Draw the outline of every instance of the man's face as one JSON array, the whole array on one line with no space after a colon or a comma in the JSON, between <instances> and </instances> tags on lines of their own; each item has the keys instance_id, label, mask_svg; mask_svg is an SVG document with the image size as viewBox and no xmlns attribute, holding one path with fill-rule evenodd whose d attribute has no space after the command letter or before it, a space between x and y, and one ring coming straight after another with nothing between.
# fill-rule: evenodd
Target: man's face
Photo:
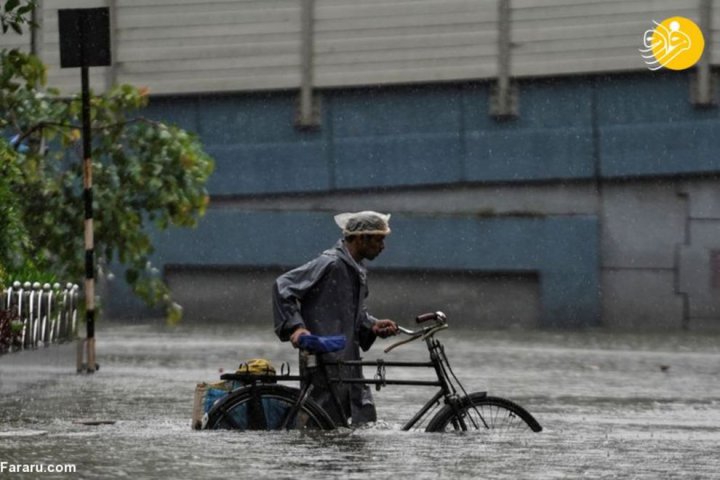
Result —
<instances>
[{"instance_id":1,"label":"man's face","mask_svg":"<svg viewBox=\"0 0 720 480\"><path fill-rule=\"evenodd\" d=\"M385 235L362 235L360 238L360 252L363 257L369 260L372 260L380 254L384 248Z\"/></svg>"}]
</instances>

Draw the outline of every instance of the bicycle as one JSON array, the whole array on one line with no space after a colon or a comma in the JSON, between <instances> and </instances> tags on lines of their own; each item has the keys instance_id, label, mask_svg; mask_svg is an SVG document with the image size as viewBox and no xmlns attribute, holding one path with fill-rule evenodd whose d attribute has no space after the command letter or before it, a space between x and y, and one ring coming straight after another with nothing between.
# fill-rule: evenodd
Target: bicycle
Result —
<instances>
[{"instance_id":1,"label":"bicycle","mask_svg":"<svg viewBox=\"0 0 720 480\"><path fill-rule=\"evenodd\" d=\"M325 376L336 405L340 405L332 385L343 383L361 383L379 388L389 385L406 385L436 387L440 388L401 429L406 430L425 428L427 432L462 431L473 430L489 432L542 431L542 427L528 411L516 403L503 398L490 396L485 392L468 393L453 372L443 346L435 337L437 333L448 328L446 316L441 312L422 314L416 318L417 323L433 322L415 331L400 326L398 331L410 337L394 343L385 349L387 353L400 346L419 339L426 343L430 359L426 362L404 362L379 359L375 361L341 361L325 362L322 356L306 351L300 353L300 375L291 375L284 365L280 375L232 373L221 375L221 379L241 382L245 385L233 391L215 403L203 419L203 429L270 430L293 429L310 429L325 430L348 426L347 423L337 425L325 410L309 397L313 387L308 377L318 368L326 370L328 365L373 366L378 369L374 379ZM438 380L393 380L386 377L386 367L421 368L433 368ZM300 388L277 385L277 381L300 381Z\"/></svg>"}]
</instances>

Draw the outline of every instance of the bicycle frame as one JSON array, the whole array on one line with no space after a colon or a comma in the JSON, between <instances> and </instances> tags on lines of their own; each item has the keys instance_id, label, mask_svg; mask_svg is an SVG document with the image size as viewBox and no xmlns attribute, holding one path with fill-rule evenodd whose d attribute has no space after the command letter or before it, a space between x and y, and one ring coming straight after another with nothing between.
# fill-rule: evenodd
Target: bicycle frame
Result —
<instances>
[{"instance_id":1,"label":"bicycle frame","mask_svg":"<svg viewBox=\"0 0 720 480\"><path fill-rule=\"evenodd\" d=\"M439 387L438 391L415 414L401 429L409 430L416 426L431 409L443 399L459 415L459 401L458 388L465 394L465 390L457 379L453 382L448 372L449 362L441 342L434 338L434 334L447 327L444 314L438 312L427 318L436 320L433 325L414 331L400 327L401 332L410 335L409 339L399 341L385 349L386 353L396 347L419 338L424 339L431 359L425 362L386 361L380 358L374 361L350 360L324 361L323 356L300 351L300 375L280 375L276 376L266 375L225 374L220 377L226 379L244 380L252 388L256 383L269 380L274 381L299 381L301 386L298 400L288 413L284 424L298 412L314 386L310 380L313 369L320 368L326 378L333 401L343 420L342 426L349 427L346 414L334 386L341 384L352 384L375 385L378 390L384 386L397 385ZM385 367L418 368L434 368L437 380L395 380L385 378ZM376 367L378 371L375 379L367 379L363 377L355 377L329 376L327 366L367 366Z\"/></svg>"},{"instance_id":2,"label":"bicycle frame","mask_svg":"<svg viewBox=\"0 0 720 480\"><path fill-rule=\"evenodd\" d=\"M457 389L451 380L446 367L449 363L442 344L430 334L425 340L430 356L430 362L413 362L387 361L380 359L373 361L354 360L349 361L321 362L322 366L332 365L341 366L373 366L378 368L378 374L376 379L332 377L328 377L329 384L354 384L375 385L379 388L388 385L401 385L439 387L439 389L430 400L429 399L401 429L410 430L443 398L452 408L456 410ZM417 380L395 380L386 378L384 373L385 367L422 368L434 368L438 380L431 381ZM334 389L330 389L337 405L340 403L336 396Z\"/></svg>"},{"instance_id":3,"label":"bicycle frame","mask_svg":"<svg viewBox=\"0 0 720 480\"><path fill-rule=\"evenodd\" d=\"M224 403L217 404L210 410L210 417L216 426L229 414L226 407L231 409L238 405L247 405L251 408L262 408L258 391L264 391L263 395L274 395L285 400L287 405L284 418L277 421L272 428L286 428L294 421L301 410L313 417L315 427L323 429L348 425L346 413L336 387L343 384L375 385L378 390L386 385L403 385L439 388L432 397L403 425L402 429L424 428L431 432L453 430L463 431L470 430L507 431L523 430L542 431L542 427L530 413L519 405L507 399L488 395L485 391L468 393L453 371L441 342L434 337L437 332L447 328L446 318L442 311L417 316L418 323L433 320L432 325L413 331L398 326L398 330L410 338L398 341L385 349L386 353L399 346L421 338L426 343L430 361L418 362L390 361L379 359L374 361L354 360L328 360L324 355L300 350L300 375L290 375L289 364L283 363L280 375L239 373L221 375L221 379L242 381L245 387L233 391ZM415 368L431 368L435 372L436 380L403 380L386 378L386 367ZM313 388L327 389L336 410L332 412L329 404L325 408L310 399ZM299 380L300 388L268 387L264 384ZM373 379L362 378L361 367L376 367L377 373ZM234 425L232 418L224 421L233 428L246 428ZM260 429L268 425L263 421L261 425L247 429ZM353 372L344 372L342 367L352 367Z\"/></svg>"}]
</instances>

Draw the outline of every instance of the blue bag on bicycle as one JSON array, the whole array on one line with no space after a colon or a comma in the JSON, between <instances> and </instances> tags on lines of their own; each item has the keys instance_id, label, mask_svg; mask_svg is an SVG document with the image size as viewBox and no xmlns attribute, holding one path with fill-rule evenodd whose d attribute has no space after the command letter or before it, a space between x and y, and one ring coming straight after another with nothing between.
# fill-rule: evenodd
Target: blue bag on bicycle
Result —
<instances>
[{"instance_id":1,"label":"blue bag on bicycle","mask_svg":"<svg viewBox=\"0 0 720 480\"><path fill-rule=\"evenodd\" d=\"M309 334L307 335L302 335L299 339L299 347L312 353L326 353L335 352L344 349L346 344L346 336L342 335L332 336L321 336Z\"/></svg>"}]
</instances>

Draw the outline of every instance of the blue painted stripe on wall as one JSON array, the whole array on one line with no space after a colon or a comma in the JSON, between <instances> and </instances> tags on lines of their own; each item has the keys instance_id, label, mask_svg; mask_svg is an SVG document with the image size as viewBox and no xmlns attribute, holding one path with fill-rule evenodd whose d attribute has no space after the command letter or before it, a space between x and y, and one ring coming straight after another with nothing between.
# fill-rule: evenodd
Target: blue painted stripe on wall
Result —
<instances>
[{"instance_id":1,"label":"blue painted stripe on wall","mask_svg":"<svg viewBox=\"0 0 720 480\"><path fill-rule=\"evenodd\" d=\"M588 127L592 118L592 103L594 79L579 78L525 81L518 84L518 93L519 117L509 120L498 121L490 115L490 105L491 89L488 84L476 85L468 85L457 93L462 96L463 117L464 127L469 131L483 130L498 131L507 131L542 128L553 129L563 129L569 127Z\"/></svg>"},{"instance_id":2,"label":"blue painted stripe on wall","mask_svg":"<svg viewBox=\"0 0 720 480\"><path fill-rule=\"evenodd\" d=\"M198 115L199 103L195 97L162 97L158 98L152 97L148 106L142 113L149 118L154 118L180 127L195 133L200 134L198 122ZM207 140L207 137L202 137L203 142Z\"/></svg>"},{"instance_id":3,"label":"blue painted stripe on wall","mask_svg":"<svg viewBox=\"0 0 720 480\"><path fill-rule=\"evenodd\" d=\"M246 94L198 97L198 131L209 144L241 145L258 144L276 144L299 143L312 140L317 141L323 139L324 131L298 131L293 124L296 116L296 95L288 92L276 92L263 94Z\"/></svg>"},{"instance_id":4,"label":"blue painted stripe on wall","mask_svg":"<svg viewBox=\"0 0 720 480\"><path fill-rule=\"evenodd\" d=\"M208 190L216 195L232 195L240 192L244 194L263 193L278 193L290 191L325 191L331 188L330 174L324 152L325 146L319 142L305 142L296 144L284 144L237 146L210 146L205 149L216 160L215 173L208 182Z\"/></svg>"},{"instance_id":5,"label":"blue painted stripe on wall","mask_svg":"<svg viewBox=\"0 0 720 480\"><path fill-rule=\"evenodd\" d=\"M408 135L367 139L357 139L337 140L334 146L336 165L336 188L350 188L417 185L439 183L450 183L462 181L462 167L460 155L460 143L457 134L448 135Z\"/></svg>"},{"instance_id":6,"label":"blue painted stripe on wall","mask_svg":"<svg viewBox=\"0 0 720 480\"><path fill-rule=\"evenodd\" d=\"M599 225L596 216L584 216L580 217L558 217L542 224L546 232L538 237L539 247L542 254L542 269L541 293L543 309L543 315L546 325L575 327L598 325L600 316L599 297L599 286L600 256L598 243L599 233ZM553 323L557 319L564 319L560 324Z\"/></svg>"},{"instance_id":7,"label":"blue painted stripe on wall","mask_svg":"<svg viewBox=\"0 0 720 480\"><path fill-rule=\"evenodd\" d=\"M466 89L463 100L466 155L466 180L472 182L495 181L524 181L556 179L591 178L594 174L593 148L591 123L593 86L591 82L580 82L561 79L553 82L543 81L521 85L519 89L519 117L508 121L496 121L489 114L489 89Z\"/></svg>"},{"instance_id":8,"label":"blue painted stripe on wall","mask_svg":"<svg viewBox=\"0 0 720 480\"><path fill-rule=\"evenodd\" d=\"M493 181L511 181L577 178L590 178L594 175L593 159L592 131L588 128L568 128L562 129L550 129L490 131L469 132L466 139L467 162L467 180L472 182Z\"/></svg>"},{"instance_id":9,"label":"blue painted stripe on wall","mask_svg":"<svg viewBox=\"0 0 720 480\"><path fill-rule=\"evenodd\" d=\"M720 142L717 132L720 127L720 114L717 109L695 108L690 101L690 78L687 72L667 72L647 75L608 77L598 89L598 111L597 118L600 142L601 174L606 177L668 175L672 174L714 172L720 171L720 157L717 153Z\"/></svg>"},{"instance_id":10,"label":"blue painted stripe on wall","mask_svg":"<svg viewBox=\"0 0 720 480\"><path fill-rule=\"evenodd\" d=\"M541 317L544 324L550 326L596 325L599 318L597 220L594 216L530 218L497 218L394 215L391 222L394 233L386 241L386 250L369 268L465 270L492 272L539 272L543 310ZM157 252L154 261L158 264L270 266L275 265L290 267L304 263L335 243L341 234L329 214L314 212L248 212L213 209L196 230L172 230L156 234Z\"/></svg>"},{"instance_id":11,"label":"blue painted stripe on wall","mask_svg":"<svg viewBox=\"0 0 720 480\"><path fill-rule=\"evenodd\" d=\"M173 229L155 234L157 250L154 259L160 266L168 263L190 265L235 265L258 266L298 264L315 256L337 239L337 229L330 215L323 213L304 212L300 214L293 212L248 212L211 208L196 229Z\"/></svg>"},{"instance_id":12,"label":"blue painted stripe on wall","mask_svg":"<svg viewBox=\"0 0 720 480\"><path fill-rule=\"evenodd\" d=\"M593 178L597 172L604 177L664 175L720 171L719 141L720 115L717 109L695 109L689 100L689 72L640 74L527 81L519 83L519 118L501 123L489 116L490 91L489 84L416 86L322 91L322 127L317 131L301 131L294 129L296 94L289 92L154 99L148 116L174 121L200 135L209 152L218 157L218 167L209 187L212 195L249 195L259 193L313 192L340 189L504 181L515 182Z\"/></svg>"},{"instance_id":13,"label":"blue painted stripe on wall","mask_svg":"<svg viewBox=\"0 0 720 480\"><path fill-rule=\"evenodd\" d=\"M332 124L333 135L338 139L351 138L375 138L413 134L430 134L457 133L461 126L461 113L462 89L457 86L427 86L423 87L410 87L323 92L322 97L331 100L323 103L329 112L328 119Z\"/></svg>"},{"instance_id":14,"label":"blue painted stripe on wall","mask_svg":"<svg viewBox=\"0 0 720 480\"><path fill-rule=\"evenodd\" d=\"M720 121L706 121L682 122L667 124L648 124L605 127L602 131L601 149L605 152L601 169L604 177L652 175L684 173L717 172L720 168L720 134Z\"/></svg>"},{"instance_id":15,"label":"blue painted stripe on wall","mask_svg":"<svg viewBox=\"0 0 720 480\"><path fill-rule=\"evenodd\" d=\"M657 124L673 124L679 122L710 120L716 120L720 117L717 109L695 108L690 100L690 71L676 72L663 71L644 74L608 76L599 78L597 82L597 121L599 126Z\"/></svg>"}]
</instances>

